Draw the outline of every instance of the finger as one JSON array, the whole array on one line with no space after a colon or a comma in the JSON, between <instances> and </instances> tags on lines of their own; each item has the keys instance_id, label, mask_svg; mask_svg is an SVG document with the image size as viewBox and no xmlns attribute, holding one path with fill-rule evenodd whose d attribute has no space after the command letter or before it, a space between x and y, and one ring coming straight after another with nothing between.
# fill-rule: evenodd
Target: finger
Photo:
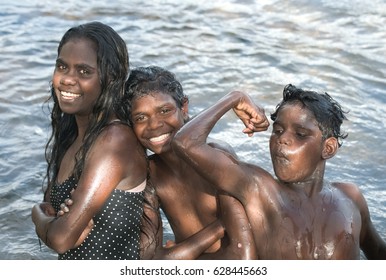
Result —
<instances>
[{"instance_id":1,"label":"finger","mask_svg":"<svg viewBox=\"0 0 386 280\"><path fill-rule=\"evenodd\" d=\"M69 209L65 203L64 203L60 204L60 206L61 210L65 212L65 213L69 212Z\"/></svg>"},{"instance_id":2,"label":"finger","mask_svg":"<svg viewBox=\"0 0 386 280\"><path fill-rule=\"evenodd\" d=\"M175 242L171 240L167 240L164 246L164 248L169 248L174 246L175 244Z\"/></svg>"},{"instance_id":3,"label":"finger","mask_svg":"<svg viewBox=\"0 0 386 280\"><path fill-rule=\"evenodd\" d=\"M73 200L69 198L67 198L68 199L65 199L64 203L66 204L64 205L71 206L73 204Z\"/></svg>"},{"instance_id":4,"label":"finger","mask_svg":"<svg viewBox=\"0 0 386 280\"><path fill-rule=\"evenodd\" d=\"M249 137L253 136L253 135L255 131L252 130L248 128L246 128L242 131L245 135L246 133Z\"/></svg>"}]
</instances>

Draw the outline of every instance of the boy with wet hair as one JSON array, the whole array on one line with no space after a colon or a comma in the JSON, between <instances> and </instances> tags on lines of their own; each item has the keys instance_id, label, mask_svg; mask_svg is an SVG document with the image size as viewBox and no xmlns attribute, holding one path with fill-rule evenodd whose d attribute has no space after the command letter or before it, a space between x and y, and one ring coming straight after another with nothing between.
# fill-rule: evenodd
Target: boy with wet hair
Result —
<instances>
[{"instance_id":1,"label":"boy with wet hair","mask_svg":"<svg viewBox=\"0 0 386 280\"><path fill-rule=\"evenodd\" d=\"M347 119L339 103L334 100L328 93L318 94L315 92L306 91L289 84L283 89L283 99L277 106L275 112L271 114L271 120L275 122L279 110L283 105L299 101L315 115L315 118L322 133L323 139L333 136L338 140L339 148L341 145L341 141L347 137L347 134L341 134L340 127L342 125L343 121Z\"/></svg>"},{"instance_id":2,"label":"boy with wet hair","mask_svg":"<svg viewBox=\"0 0 386 280\"><path fill-rule=\"evenodd\" d=\"M134 131L141 144L148 150L152 152L149 158L149 166L150 182L154 188L149 190L144 210L148 217L154 217L148 221L144 221L143 233L141 242L145 259L177 259L189 257L193 258L224 259L255 259L255 253L250 226L243 207L234 197L218 192L209 180L197 172L178 155L172 150L171 143L176 132L189 121L188 106L188 98L184 93L181 85L173 73L161 67L155 66L133 68L126 84L126 106L130 107L132 126ZM162 246L162 221L159 217L158 207L162 209L169 222L175 237L173 246ZM228 144L217 141L209 141L211 146L236 156ZM225 233L218 223L219 213L227 213L220 224L226 229ZM193 248L204 248L205 253L201 254L202 250L190 250Z\"/></svg>"},{"instance_id":3,"label":"boy with wet hair","mask_svg":"<svg viewBox=\"0 0 386 280\"><path fill-rule=\"evenodd\" d=\"M340 126L346 117L339 104L331 96L297 88L288 84L283 90L283 98L272 115L273 125L269 146L275 177L261 167L244 162L223 151L214 148L207 144L207 137L214 126L223 115L232 109L245 125L244 133L251 136L256 132L267 130L270 125L263 110L256 106L248 95L237 91L231 92L183 126L175 136L172 145L175 151L199 173L220 190L235 196L243 205L250 222L259 259L360 259L360 250L369 259L386 259L386 245L373 226L366 201L359 188L352 183L327 181L324 177L326 161L335 155L347 135L341 133Z\"/></svg>"}]
</instances>

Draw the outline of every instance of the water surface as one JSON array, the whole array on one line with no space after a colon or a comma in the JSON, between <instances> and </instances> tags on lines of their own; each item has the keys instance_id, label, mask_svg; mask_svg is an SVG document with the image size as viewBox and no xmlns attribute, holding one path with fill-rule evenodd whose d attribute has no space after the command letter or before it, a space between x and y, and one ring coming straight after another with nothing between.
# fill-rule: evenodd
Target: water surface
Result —
<instances>
[{"instance_id":1,"label":"water surface","mask_svg":"<svg viewBox=\"0 0 386 280\"><path fill-rule=\"evenodd\" d=\"M72 0L53 1L23 0L19 1L2 1L0 7L0 259L55 259L56 255L43 245L40 249L30 216L31 206L42 199L42 182L45 174L44 147L50 132L48 109L45 104L59 40L67 28L84 22L96 20L109 24L120 33L128 45L131 67L155 64L166 68L176 73L190 99L190 112L192 116L233 89L244 89L270 114L279 100L284 86L289 83L309 89L328 92L349 110L349 121L344 124L344 129L349 135L339 152L327 165L326 178L330 180L350 181L358 184L367 200L373 221L381 236L386 240L386 192L384 186L386 179L385 165L386 133L384 117L386 113L386 3L380 0L354 1L313 0L277 1L273 0L215 1L190 0L182 1L113 1L103 0L83 2ZM231 143L242 158L271 170L268 143L269 131L250 138L241 135L242 124L230 113L214 128L213 137L219 137Z\"/></svg>"}]
</instances>

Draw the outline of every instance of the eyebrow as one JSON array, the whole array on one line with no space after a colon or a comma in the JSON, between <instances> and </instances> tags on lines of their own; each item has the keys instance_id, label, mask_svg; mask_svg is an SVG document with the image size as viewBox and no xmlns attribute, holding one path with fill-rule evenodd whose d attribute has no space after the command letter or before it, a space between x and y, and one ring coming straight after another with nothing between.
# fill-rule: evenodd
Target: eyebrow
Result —
<instances>
[{"instance_id":1,"label":"eyebrow","mask_svg":"<svg viewBox=\"0 0 386 280\"><path fill-rule=\"evenodd\" d=\"M95 70L98 68L96 67L95 67L86 63L80 63L75 65L76 68L87 68ZM61 58L57 58L56 60L56 64L60 63L63 64L68 65L68 63L67 63L62 59Z\"/></svg>"},{"instance_id":2,"label":"eyebrow","mask_svg":"<svg viewBox=\"0 0 386 280\"><path fill-rule=\"evenodd\" d=\"M296 129L300 129L311 130L314 128L307 126L306 126L302 124L296 123L292 123L292 127L293 125ZM273 125L276 125L283 126L282 122L281 122L277 120L273 122ZM318 127L317 123L313 124L317 127Z\"/></svg>"}]
</instances>

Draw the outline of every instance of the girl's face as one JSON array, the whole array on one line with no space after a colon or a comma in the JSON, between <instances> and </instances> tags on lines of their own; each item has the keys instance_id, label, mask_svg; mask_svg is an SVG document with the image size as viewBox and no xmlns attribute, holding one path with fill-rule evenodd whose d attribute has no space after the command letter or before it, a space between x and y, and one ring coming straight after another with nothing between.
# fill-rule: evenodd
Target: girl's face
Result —
<instances>
[{"instance_id":1,"label":"girl's face","mask_svg":"<svg viewBox=\"0 0 386 280\"><path fill-rule=\"evenodd\" d=\"M78 116L87 116L91 113L96 101L101 93L101 87L97 62L96 46L91 40L83 38L71 39L63 45L56 61L55 71L53 75L53 87L61 109L64 112L68 114L74 114Z\"/></svg>"},{"instance_id":2,"label":"girl's face","mask_svg":"<svg viewBox=\"0 0 386 280\"><path fill-rule=\"evenodd\" d=\"M175 101L170 95L157 92L153 92L145 96L137 98L132 101L132 115L131 115L134 131L137 137L143 146L157 154L160 154L171 150L170 143L178 129L183 126L187 117L188 106L187 101L181 109L178 108Z\"/></svg>"},{"instance_id":3,"label":"girl's face","mask_svg":"<svg viewBox=\"0 0 386 280\"><path fill-rule=\"evenodd\" d=\"M303 182L313 178L314 174L316 177L323 161L322 155L323 145L322 134L312 113L307 108L303 108L298 102L293 104L287 104L282 107L278 113L276 121L273 124L273 128L270 140L270 152L275 174L280 181L288 183Z\"/></svg>"}]
</instances>

